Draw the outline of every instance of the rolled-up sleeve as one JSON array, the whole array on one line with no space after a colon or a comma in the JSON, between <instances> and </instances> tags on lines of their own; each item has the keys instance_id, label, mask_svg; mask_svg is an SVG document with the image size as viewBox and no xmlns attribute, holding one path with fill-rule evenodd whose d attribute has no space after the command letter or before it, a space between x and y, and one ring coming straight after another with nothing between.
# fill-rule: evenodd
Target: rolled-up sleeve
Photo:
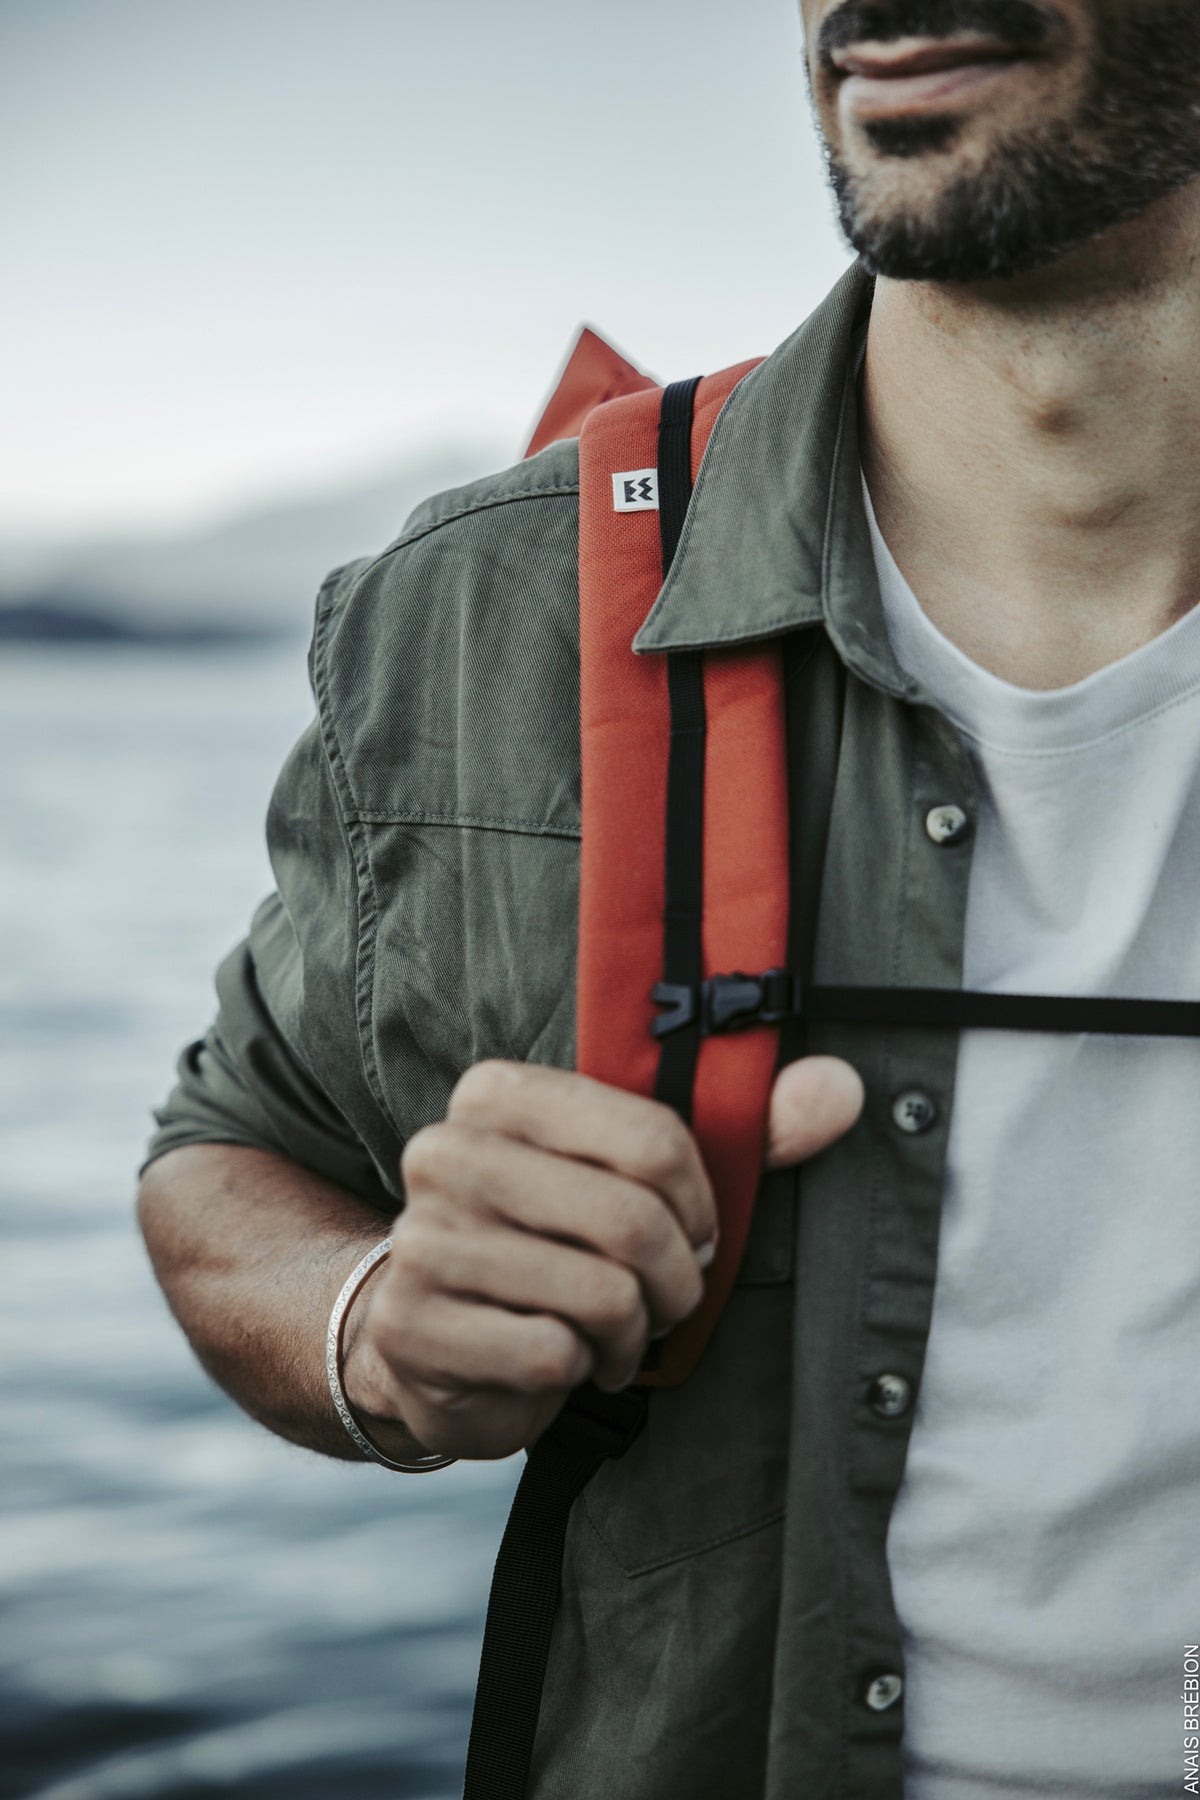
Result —
<instances>
[{"instance_id":1,"label":"rolled-up sleeve","mask_svg":"<svg viewBox=\"0 0 1200 1800\"><path fill-rule=\"evenodd\" d=\"M356 982L359 941L358 876L319 719L302 736L279 775L268 812L267 840L278 889L259 906L247 936L222 963L216 977L218 1013L208 1032L184 1049L177 1064L177 1084L159 1110L143 1168L169 1151L189 1144L226 1143L274 1151L394 1212L400 1193L399 1159L403 1141L373 1092L363 1059ZM318 630L332 608L352 567L329 578L318 602Z\"/></svg>"},{"instance_id":2,"label":"rolled-up sleeve","mask_svg":"<svg viewBox=\"0 0 1200 1800\"><path fill-rule=\"evenodd\" d=\"M393 1211L397 1190L386 1187L369 1153L330 1099L300 1064L262 1000L252 934L224 960L216 975L219 1014L205 1036L188 1045L179 1056L175 1088L154 1115L157 1127L150 1141L145 1166L173 1148L203 1143L224 1143L274 1151ZM256 920L266 923L282 903L276 894L263 903Z\"/></svg>"}]
</instances>

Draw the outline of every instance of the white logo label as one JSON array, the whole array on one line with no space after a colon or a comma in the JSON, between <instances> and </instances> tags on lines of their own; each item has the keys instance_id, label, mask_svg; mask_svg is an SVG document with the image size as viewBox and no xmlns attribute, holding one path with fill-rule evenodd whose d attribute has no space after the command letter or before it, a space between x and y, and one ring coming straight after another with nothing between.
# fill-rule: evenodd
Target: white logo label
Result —
<instances>
[{"instance_id":1,"label":"white logo label","mask_svg":"<svg viewBox=\"0 0 1200 1800\"><path fill-rule=\"evenodd\" d=\"M659 509L657 469L649 468L612 475L614 510L618 512L632 512Z\"/></svg>"}]
</instances>

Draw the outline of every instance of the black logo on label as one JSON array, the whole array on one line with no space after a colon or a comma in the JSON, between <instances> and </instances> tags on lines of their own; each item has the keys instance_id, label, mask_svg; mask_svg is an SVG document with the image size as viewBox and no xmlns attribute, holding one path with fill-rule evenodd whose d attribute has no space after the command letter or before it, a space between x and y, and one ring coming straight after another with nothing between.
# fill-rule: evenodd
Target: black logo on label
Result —
<instances>
[{"instance_id":1,"label":"black logo on label","mask_svg":"<svg viewBox=\"0 0 1200 1800\"><path fill-rule=\"evenodd\" d=\"M614 507L620 512L632 512L646 510L657 510L659 503L657 470L652 467L616 472L612 475Z\"/></svg>"}]
</instances>

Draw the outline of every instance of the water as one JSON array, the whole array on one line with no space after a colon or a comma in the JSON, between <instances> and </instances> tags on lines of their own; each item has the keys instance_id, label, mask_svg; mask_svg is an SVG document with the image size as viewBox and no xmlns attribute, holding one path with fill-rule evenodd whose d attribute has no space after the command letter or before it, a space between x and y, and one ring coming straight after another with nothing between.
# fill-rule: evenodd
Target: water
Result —
<instances>
[{"instance_id":1,"label":"water","mask_svg":"<svg viewBox=\"0 0 1200 1800\"><path fill-rule=\"evenodd\" d=\"M311 711L299 648L238 652L5 648L0 661L0 1605L0 1795L28 1800L197 1800L206 1795L266 1800L447 1800L458 1791L488 1576L519 1464L463 1465L422 1478L331 1462L287 1446L244 1418L199 1371L152 1281L133 1221L132 1196L151 1106L166 1092L176 1051L209 1021L212 970L270 884L261 826L273 774Z\"/></svg>"}]
</instances>

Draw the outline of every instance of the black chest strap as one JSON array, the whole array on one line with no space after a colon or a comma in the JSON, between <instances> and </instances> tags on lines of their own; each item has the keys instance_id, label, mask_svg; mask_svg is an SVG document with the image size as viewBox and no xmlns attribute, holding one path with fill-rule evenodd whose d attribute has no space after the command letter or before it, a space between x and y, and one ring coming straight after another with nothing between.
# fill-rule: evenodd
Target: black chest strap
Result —
<instances>
[{"instance_id":1,"label":"black chest strap","mask_svg":"<svg viewBox=\"0 0 1200 1800\"><path fill-rule=\"evenodd\" d=\"M805 985L787 969L777 968L754 975L735 972L691 984L664 981L655 985L652 998L662 1009L651 1030L666 1043L676 1034L707 1036L762 1025L802 1022L956 1029L1002 1029L1047 1032L1150 1036L1200 1036L1200 1001L1134 998L993 993L959 989Z\"/></svg>"}]
</instances>

